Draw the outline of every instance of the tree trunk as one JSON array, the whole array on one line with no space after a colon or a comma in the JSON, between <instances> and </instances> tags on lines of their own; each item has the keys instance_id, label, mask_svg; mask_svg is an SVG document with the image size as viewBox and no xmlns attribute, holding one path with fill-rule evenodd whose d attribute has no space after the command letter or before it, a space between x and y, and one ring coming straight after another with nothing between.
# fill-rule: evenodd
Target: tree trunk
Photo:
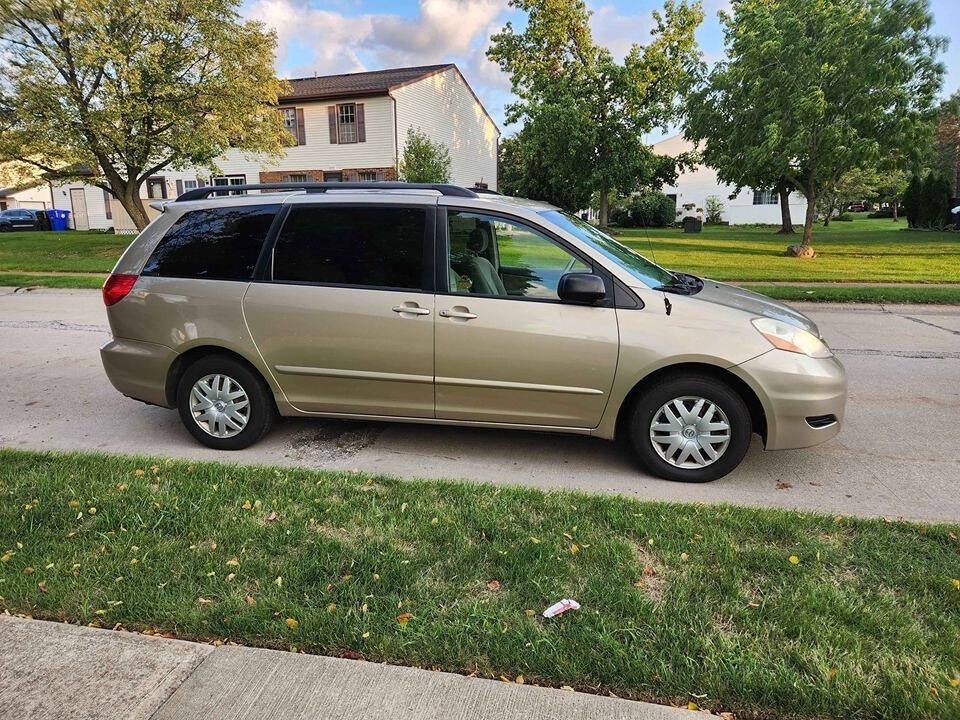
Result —
<instances>
[{"instance_id":1,"label":"tree trunk","mask_svg":"<svg viewBox=\"0 0 960 720\"><path fill-rule=\"evenodd\" d=\"M139 194L139 185L134 181L127 181L121 180L117 182L111 182L112 191L139 231L146 227L150 220Z\"/></svg>"},{"instance_id":2,"label":"tree trunk","mask_svg":"<svg viewBox=\"0 0 960 720\"><path fill-rule=\"evenodd\" d=\"M808 181L805 186L804 193L807 203L802 239L799 244L792 245L787 248L788 255L800 258L811 258L816 255L811 246L812 234L812 230L816 215L816 196L815 187L812 181Z\"/></svg>"},{"instance_id":3,"label":"tree trunk","mask_svg":"<svg viewBox=\"0 0 960 720\"><path fill-rule=\"evenodd\" d=\"M831 217L833 212L833 208L829 208L827 213L824 218L823 227L829 227Z\"/></svg>"},{"instance_id":4,"label":"tree trunk","mask_svg":"<svg viewBox=\"0 0 960 720\"><path fill-rule=\"evenodd\" d=\"M599 206L598 219L600 227L608 227L609 196L609 191L605 188L601 188L599 196Z\"/></svg>"},{"instance_id":5,"label":"tree trunk","mask_svg":"<svg viewBox=\"0 0 960 720\"><path fill-rule=\"evenodd\" d=\"M789 200L790 187L784 182L780 182L777 187L779 195L780 208L781 214L781 228L777 234L790 235L795 233L792 222Z\"/></svg>"},{"instance_id":6,"label":"tree trunk","mask_svg":"<svg viewBox=\"0 0 960 720\"><path fill-rule=\"evenodd\" d=\"M898 212L899 208L899 204L897 200L891 201L892 213L892 218L894 222L898 222L899 217Z\"/></svg>"}]
</instances>

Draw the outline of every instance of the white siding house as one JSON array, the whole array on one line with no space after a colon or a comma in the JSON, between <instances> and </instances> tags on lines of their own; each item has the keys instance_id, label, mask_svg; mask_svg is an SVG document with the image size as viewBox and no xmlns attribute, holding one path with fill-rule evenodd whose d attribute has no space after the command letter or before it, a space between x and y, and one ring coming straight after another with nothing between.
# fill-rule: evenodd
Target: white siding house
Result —
<instances>
[{"instance_id":1,"label":"white siding house","mask_svg":"<svg viewBox=\"0 0 960 720\"><path fill-rule=\"evenodd\" d=\"M21 208L45 210L51 207L51 191L46 182L38 182L37 184L0 189L0 211L8 209Z\"/></svg>"},{"instance_id":2,"label":"white siding house","mask_svg":"<svg viewBox=\"0 0 960 720\"><path fill-rule=\"evenodd\" d=\"M682 211L684 205L693 205L693 210L688 214L695 214L698 208L705 210L706 199L711 196L719 197L724 205L723 220L732 224L780 224L781 218L778 195L775 189L744 188L737 194L735 187L720 182L714 169L705 165L699 165L680 174L675 184L663 186L662 193L676 197L677 210ZM654 152L660 155L675 157L681 153L693 151L695 146L680 134L663 140L653 145ZM801 194L794 192L789 195L791 215L794 223L802 222L806 209L806 201Z\"/></svg>"},{"instance_id":3,"label":"white siding house","mask_svg":"<svg viewBox=\"0 0 960 720\"><path fill-rule=\"evenodd\" d=\"M434 141L443 143L450 150L452 183L470 187L482 182L492 189L497 188L497 157L499 130L456 66L449 64L289 80L291 91L280 99L279 109L295 143L278 159L230 150L217 161L217 174L205 169L161 170L143 184L140 196L146 199L174 198L186 190L206 184L224 185L284 182L359 181L395 180L408 128L418 128ZM71 225L77 229L102 229L113 227L119 232L133 232L133 224L115 199L107 203L108 195L98 188L76 182L54 187L56 207L71 210Z\"/></svg>"}]
</instances>

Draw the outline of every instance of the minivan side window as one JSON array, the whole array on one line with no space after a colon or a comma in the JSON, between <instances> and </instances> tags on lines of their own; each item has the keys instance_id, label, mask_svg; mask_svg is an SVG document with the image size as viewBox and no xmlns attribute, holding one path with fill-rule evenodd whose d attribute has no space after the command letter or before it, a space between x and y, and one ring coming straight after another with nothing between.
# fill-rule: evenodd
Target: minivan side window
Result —
<instances>
[{"instance_id":1,"label":"minivan side window","mask_svg":"<svg viewBox=\"0 0 960 720\"><path fill-rule=\"evenodd\" d=\"M558 288L560 279L564 274L574 272L591 272L591 267L568 250L528 225L505 218L466 211L452 211L448 212L448 261L449 291L453 293L495 296L506 298L527 298L559 301Z\"/></svg>"},{"instance_id":2,"label":"minivan side window","mask_svg":"<svg viewBox=\"0 0 960 720\"><path fill-rule=\"evenodd\" d=\"M343 285L373 288L424 289L424 251L427 213L423 208L381 207L294 206L290 210L275 244L273 262L273 280L277 282L292 282Z\"/></svg>"},{"instance_id":3,"label":"minivan side window","mask_svg":"<svg viewBox=\"0 0 960 720\"><path fill-rule=\"evenodd\" d=\"M280 205L249 205L195 210L184 214L165 234L144 267L142 275L166 277L247 281L251 280L263 244Z\"/></svg>"}]
</instances>

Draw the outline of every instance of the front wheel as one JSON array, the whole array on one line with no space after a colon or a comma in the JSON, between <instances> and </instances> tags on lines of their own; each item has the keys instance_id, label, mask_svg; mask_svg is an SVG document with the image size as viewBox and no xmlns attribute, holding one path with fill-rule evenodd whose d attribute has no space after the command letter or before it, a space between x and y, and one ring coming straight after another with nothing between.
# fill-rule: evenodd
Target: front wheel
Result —
<instances>
[{"instance_id":1,"label":"front wheel","mask_svg":"<svg viewBox=\"0 0 960 720\"><path fill-rule=\"evenodd\" d=\"M745 402L730 386L709 376L677 376L649 388L636 398L630 418L629 429L631 446L641 462L650 472L666 479L685 482L707 482L724 476L739 465L749 446L752 430L751 418Z\"/></svg>"},{"instance_id":2,"label":"front wheel","mask_svg":"<svg viewBox=\"0 0 960 720\"><path fill-rule=\"evenodd\" d=\"M276 408L269 388L260 376L246 365L230 356L211 355L200 359L189 366L179 380L177 394L177 404L182 423L191 434L204 445L221 450L239 450L254 444L268 432L276 416Z\"/></svg>"}]
</instances>

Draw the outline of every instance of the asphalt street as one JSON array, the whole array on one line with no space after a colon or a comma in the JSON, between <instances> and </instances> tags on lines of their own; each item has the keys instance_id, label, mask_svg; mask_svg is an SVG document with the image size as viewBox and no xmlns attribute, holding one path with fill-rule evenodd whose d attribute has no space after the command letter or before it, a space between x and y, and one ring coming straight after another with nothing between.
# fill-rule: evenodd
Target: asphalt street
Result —
<instances>
[{"instance_id":1,"label":"asphalt street","mask_svg":"<svg viewBox=\"0 0 960 720\"><path fill-rule=\"evenodd\" d=\"M122 396L111 387L100 365L98 348L110 337L99 291L63 290L16 291L0 287L0 446L29 449L86 450L386 473L406 477L441 477L615 493L638 498L692 502L721 502L928 521L960 522L960 307L809 304L800 308L815 320L849 372L850 394L845 427L835 439L810 450L764 452L756 440L740 468L721 480L702 485L675 484L645 475L619 446L594 438L515 431L321 420L286 420L258 445L237 453L221 453L199 446L182 427L174 410L150 407Z\"/></svg>"}]
</instances>

